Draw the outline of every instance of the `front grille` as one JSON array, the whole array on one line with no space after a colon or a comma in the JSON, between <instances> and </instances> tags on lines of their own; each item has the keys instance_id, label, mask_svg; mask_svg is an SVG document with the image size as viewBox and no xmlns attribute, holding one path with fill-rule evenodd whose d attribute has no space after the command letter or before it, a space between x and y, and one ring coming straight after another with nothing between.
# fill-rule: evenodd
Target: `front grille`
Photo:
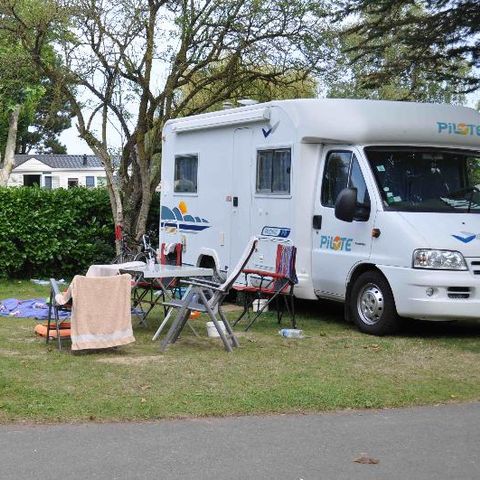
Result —
<instances>
[{"instance_id":1,"label":"front grille","mask_svg":"<svg viewBox=\"0 0 480 480\"><path fill-rule=\"evenodd\" d=\"M468 299L470 296L470 288L468 287L464 287L458 286L460 287L449 287L447 288L447 292L448 298L455 299Z\"/></svg>"},{"instance_id":2,"label":"front grille","mask_svg":"<svg viewBox=\"0 0 480 480\"><path fill-rule=\"evenodd\" d=\"M471 270L474 275L480 275L480 260L475 260L470 262Z\"/></svg>"}]
</instances>

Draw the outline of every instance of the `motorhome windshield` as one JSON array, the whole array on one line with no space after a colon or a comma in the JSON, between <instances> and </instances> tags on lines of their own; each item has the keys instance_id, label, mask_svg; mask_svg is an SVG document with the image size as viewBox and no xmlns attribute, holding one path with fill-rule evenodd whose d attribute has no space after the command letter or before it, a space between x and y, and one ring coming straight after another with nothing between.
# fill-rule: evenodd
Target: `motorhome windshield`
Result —
<instances>
[{"instance_id":1,"label":"motorhome windshield","mask_svg":"<svg viewBox=\"0 0 480 480\"><path fill-rule=\"evenodd\" d=\"M480 213L480 152L473 152L427 148L379 147L367 147L365 152L381 193L385 208L389 210L425 212Z\"/></svg>"}]
</instances>

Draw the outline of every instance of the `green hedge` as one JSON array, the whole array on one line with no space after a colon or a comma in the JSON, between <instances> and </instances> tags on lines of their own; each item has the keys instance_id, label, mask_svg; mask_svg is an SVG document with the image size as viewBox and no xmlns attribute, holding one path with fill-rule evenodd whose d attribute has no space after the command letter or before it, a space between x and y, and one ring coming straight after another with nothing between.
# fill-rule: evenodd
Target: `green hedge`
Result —
<instances>
[{"instance_id":1,"label":"green hedge","mask_svg":"<svg viewBox=\"0 0 480 480\"><path fill-rule=\"evenodd\" d=\"M37 188L26 187L24 188L0 188L0 276L27 278L70 277L79 273L84 273L90 264L108 262L114 255L114 230L107 189L88 189L82 188L49 190Z\"/></svg>"}]
</instances>

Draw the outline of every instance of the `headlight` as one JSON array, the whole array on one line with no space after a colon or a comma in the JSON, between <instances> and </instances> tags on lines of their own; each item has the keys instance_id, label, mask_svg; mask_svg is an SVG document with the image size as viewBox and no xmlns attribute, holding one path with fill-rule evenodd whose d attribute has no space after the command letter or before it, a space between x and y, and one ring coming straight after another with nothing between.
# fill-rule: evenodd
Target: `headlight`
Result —
<instances>
[{"instance_id":1,"label":"headlight","mask_svg":"<svg viewBox=\"0 0 480 480\"><path fill-rule=\"evenodd\" d=\"M431 269L438 270L467 270L467 266L463 256L460 252L456 251L444 250L422 249L416 249L413 254L413 268Z\"/></svg>"}]
</instances>

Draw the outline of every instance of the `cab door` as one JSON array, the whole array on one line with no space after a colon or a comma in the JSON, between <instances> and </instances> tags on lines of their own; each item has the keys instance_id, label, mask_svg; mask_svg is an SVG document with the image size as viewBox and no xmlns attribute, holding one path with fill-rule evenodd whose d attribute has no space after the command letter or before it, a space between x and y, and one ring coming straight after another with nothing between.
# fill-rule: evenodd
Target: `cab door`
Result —
<instances>
[{"instance_id":1,"label":"cab door","mask_svg":"<svg viewBox=\"0 0 480 480\"><path fill-rule=\"evenodd\" d=\"M341 299L345 299L346 284L349 273L354 266L369 259L371 250L372 238L372 231L375 211L371 203L372 196L369 192L362 169L360 156L350 147L340 148L335 146L324 148L323 169L318 181L318 185L314 208L312 254L312 278L315 291L319 296ZM337 219L334 212L335 202L340 192L347 187L357 188L357 213L351 223Z\"/></svg>"}]
</instances>

